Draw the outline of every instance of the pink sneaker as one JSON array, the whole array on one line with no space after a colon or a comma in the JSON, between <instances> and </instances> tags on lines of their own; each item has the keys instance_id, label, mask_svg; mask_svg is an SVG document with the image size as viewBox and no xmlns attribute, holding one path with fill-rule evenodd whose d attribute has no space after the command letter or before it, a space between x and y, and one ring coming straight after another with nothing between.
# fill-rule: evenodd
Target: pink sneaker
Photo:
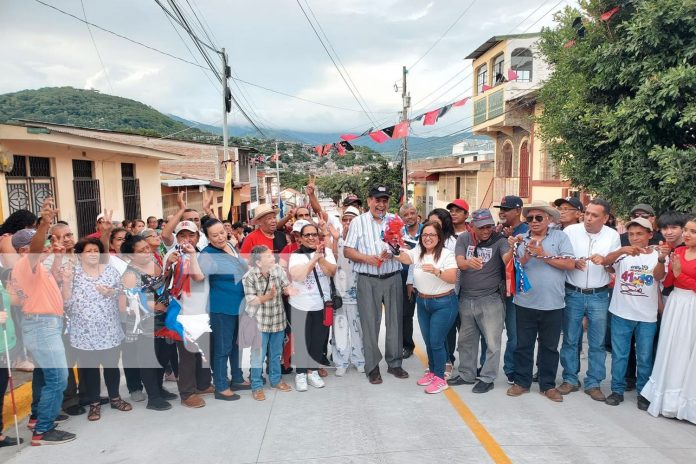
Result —
<instances>
[{"instance_id":1,"label":"pink sneaker","mask_svg":"<svg viewBox=\"0 0 696 464\"><path fill-rule=\"evenodd\" d=\"M417 381L417 385L422 386L426 386L430 385L435 377L435 375L429 371L424 374L422 378Z\"/></svg>"},{"instance_id":2,"label":"pink sneaker","mask_svg":"<svg viewBox=\"0 0 696 464\"><path fill-rule=\"evenodd\" d=\"M436 394L441 392L447 389L448 385L445 380L433 375L432 381L425 389L425 393L432 394Z\"/></svg>"}]
</instances>

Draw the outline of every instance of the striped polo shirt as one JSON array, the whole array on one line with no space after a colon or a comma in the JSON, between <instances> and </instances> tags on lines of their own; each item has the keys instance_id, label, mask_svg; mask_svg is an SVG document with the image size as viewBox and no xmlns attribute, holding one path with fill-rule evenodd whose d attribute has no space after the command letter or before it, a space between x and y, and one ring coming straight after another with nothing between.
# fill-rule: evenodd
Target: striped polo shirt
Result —
<instances>
[{"instance_id":1,"label":"striped polo shirt","mask_svg":"<svg viewBox=\"0 0 696 464\"><path fill-rule=\"evenodd\" d=\"M380 255L384 250L388 251L388 246L383 240L383 236L387 223L396 215L387 213L380 224L373 218L372 213L368 211L355 218L350 224L349 230L345 242L345 247L352 248L363 254L370 255ZM353 270L358 273L363 273L375 275L382 274L387 274L401 270L401 263L394 259L388 259L379 267L362 263L353 262Z\"/></svg>"}]
</instances>

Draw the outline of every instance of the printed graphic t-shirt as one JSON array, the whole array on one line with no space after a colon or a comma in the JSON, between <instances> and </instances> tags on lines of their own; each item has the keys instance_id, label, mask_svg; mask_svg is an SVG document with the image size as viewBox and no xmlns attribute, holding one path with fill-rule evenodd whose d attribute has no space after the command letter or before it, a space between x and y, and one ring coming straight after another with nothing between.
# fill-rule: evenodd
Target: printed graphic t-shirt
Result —
<instances>
[{"instance_id":1,"label":"printed graphic t-shirt","mask_svg":"<svg viewBox=\"0 0 696 464\"><path fill-rule=\"evenodd\" d=\"M655 249L652 253L635 256L628 256L613 265L616 272L616 281L609 309L611 313L628 320L644 322L656 322L657 318L658 302L660 295L660 287L653 275L653 271L658 261L658 253Z\"/></svg>"}]
</instances>

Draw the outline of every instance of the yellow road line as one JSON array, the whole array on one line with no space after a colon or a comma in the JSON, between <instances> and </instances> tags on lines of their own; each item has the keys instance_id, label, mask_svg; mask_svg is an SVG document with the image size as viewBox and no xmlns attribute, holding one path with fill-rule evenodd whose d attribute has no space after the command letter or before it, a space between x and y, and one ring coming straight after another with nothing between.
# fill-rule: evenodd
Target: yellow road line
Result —
<instances>
[{"instance_id":1,"label":"yellow road line","mask_svg":"<svg viewBox=\"0 0 696 464\"><path fill-rule=\"evenodd\" d=\"M495 463L500 464L511 464L511 461L499 444L480 422L459 396L451 387L444 391L445 396L474 435ZM426 355L418 348L415 348L415 353L424 366L428 366Z\"/></svg>"},{"instance_id":2,"label":"yellow road line","mask_svg":"<svg viewBox=\"0 0 696 464\"><path fill-rule=\"evenodd\" d=\"M32 397L32 382L28 382L14 389L15 402L17 407L17 412L18 420L22 420L30 413ZM10 427L14 427L14 419L12 411L12 402L10 393L5 393L4 402L2 414L3 422L5 429L9 431Z\"/></svg>"}]
</instances>

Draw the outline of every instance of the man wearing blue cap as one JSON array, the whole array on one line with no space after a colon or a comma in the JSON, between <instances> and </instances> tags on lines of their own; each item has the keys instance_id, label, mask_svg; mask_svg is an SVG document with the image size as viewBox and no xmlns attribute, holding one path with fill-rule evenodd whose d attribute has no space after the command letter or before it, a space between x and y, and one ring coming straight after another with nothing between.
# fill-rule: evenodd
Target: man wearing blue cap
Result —
<instances>
[{"instance_id":1,"label":"man wearing blue cap","mask_svg":"<svg viewBox=\"0 0 696 464\"><path fill-rule=\"evenodd\" d=\"M474 384L477 377L476 370L479 338L483 337L486 348L486 356L476 384L473 388L473 393L484 393L491 390L499 368L502 335L505 307L500 293L504 279L504 266L512 257L510 246L503 235L495 231L495 223L489 209L480 209L472 213L472 221L473 231L460 234L457 243L455 252L458 266L460 270L460 290L459 313L461 322L458 348L459 354L459 376L449 381L449 385Z\"/></svg>"}]
</instances>

